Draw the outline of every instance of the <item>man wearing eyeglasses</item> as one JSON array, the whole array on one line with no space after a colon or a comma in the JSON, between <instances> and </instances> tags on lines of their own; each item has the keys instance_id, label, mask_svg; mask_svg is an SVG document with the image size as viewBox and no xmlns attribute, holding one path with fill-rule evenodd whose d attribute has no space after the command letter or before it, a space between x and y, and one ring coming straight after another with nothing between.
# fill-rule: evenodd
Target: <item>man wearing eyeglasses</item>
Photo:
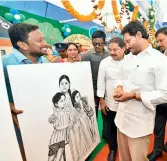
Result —
<instances>
[{"instance_id":1,"label":"man wearing eyeglasses","mask_svg":"<svg viewBox=\"0 0 167 161\"><path fill-rule=\"evenodd\" d=\"M109 55L105 49L104 50L105 44L105 42L106 36L104 32L100 30L96 30L92 35L92 39L93 49L88 50L86 53L83 53L81 54L82 56L81 60L84 61L90 61L92 73L93 84L94 92L95 105L96 113L96 117L98 116L98 112L99 102L100 100L98 96L97 95L97 80L99 67L101 60L109 56Z\"/></svg>"}]
</instances>

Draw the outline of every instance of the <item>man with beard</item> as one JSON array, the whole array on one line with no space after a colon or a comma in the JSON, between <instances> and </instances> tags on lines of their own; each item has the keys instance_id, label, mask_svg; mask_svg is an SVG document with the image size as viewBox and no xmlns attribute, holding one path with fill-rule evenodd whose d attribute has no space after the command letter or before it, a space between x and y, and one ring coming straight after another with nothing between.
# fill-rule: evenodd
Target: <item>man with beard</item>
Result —
<instances>
[{"instance_id":1,"label":"man with beard","mask_svg":"<svg viewBox=\"0 0 167 161\"><path fill-rule=\"evenodd\" d=\"M162 155L163 149L166 153L167 151L167 142L164 146L165 130L167 118L167 104L160 104L162 105L158 105L156 109L155 125L154 130L154 146L153 150L148 156L149 161L154 161ZM163 27L157 31L155 35L158 45L158 46L163 53L167 56L167 27Z\"/></svg>"},{"instance_id":2,"label":"man with beard","mask_svg":"<svg viewBox=\"0 0 167 161\"><path fill-rule=\"evenodd\" d=\"M14 104L8 75L7 66L10 65L34 64L48 63L47 59L43 57L44 53L43 54L43 50L46 46L46 43L43 35L40 31L38 27L39 26L22 23L18 23L11 26L11 27L8 32L12 44L14 48L14 49L13 53L3 56L2 59L4 71L6 85L10 106L13 120L17 137L20 149L22 155L23 161L26 161L25 153L21 135L17 118L17 115L23 113L23 111L16 108Z\"/></svg>"},{"instance_id":3,"label":"man with beard","mask_svg":"<svg viewBox=\"0 0 167 161\"><path fill-rule=\"evenodd\" d=\"M138 21L132 21L123 28L122 32L124 39L125 44L127 49L129 49L131 53L127 55L126 60L121 64L120 69L120 80L114 95L114 100L120 102L118 108L115 120L115 123L118 129L118 141L119 157L120 161L148 161L147 155L149 144L150 134L152 134L154 128L155 116L155 109L157 104L167 103L167 60L165 56L155 49L153 49L148 40L148 35L142 23Z\"/></svg>"}]
</instances>

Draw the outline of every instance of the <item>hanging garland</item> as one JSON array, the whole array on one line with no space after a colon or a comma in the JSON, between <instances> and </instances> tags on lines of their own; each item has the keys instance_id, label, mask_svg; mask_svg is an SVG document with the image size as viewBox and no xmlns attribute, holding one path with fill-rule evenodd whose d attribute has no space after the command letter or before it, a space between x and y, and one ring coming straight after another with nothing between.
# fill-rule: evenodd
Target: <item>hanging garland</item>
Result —
<instances>
[{"instance_id":1,"label":"hanging garland","mask_svg":"<svg viewBox=\"0 0 167 161\"><path fill-rule=\"evenodd\" d=\"M129 23L131 18L130 16L129 5L129 0L125 0L125 4L124 2L121 2L121 9L120 14L118 11L117 2L118 1L112 0L112 6L113 12L116 22L119 26L119 27L122 31L123 26L122 23L122 19L125 12L126 12L127 16L127 19Z\"/></svg>"},{"instance_id":2,"label":"hanging garland","mask_svg":"<svg viewBox=\"0 0 167 161\"><path fill-rule=\"evenodd\" d=\"M125 4L123 3L122 2L121 9L120 13L118 12L117 1L113 0L111 2L114 16L117 24L118 24L120 29L124 28L123 27L123 26L121 22L122 22L122 18L125 10Z\"/></svg>"},{"instance_id":3,"label":"hanging garland","mask_svg":"<svg viewBox=\"0 0 167 161\"><path fill-rule=\"evenodd\" d=\"M147 32L148 34L149 32L149 24L147 20L144 21L144 26Z\"/></svg>"},{"instance_id":4,"label":"hanging garland","mask_svg":"<svg viewBox=\"0 0 167 161\"><path fill-rule=\"evenodd\" d=\"M139 7L137 6L135 6L132 17L132 21L134 21L138 19L138 15Z\"/></svg>"},{"instance_id":5,"label":"hanging garland","mask_svg":"<svg viewBox=\"0 0 167 161\"><path fill-rule=\"evenodd\" d=\"M151 8L149 10L149 38L152 44L154 45L155 43L155 29L154 29L156 21L155 14L156 16L156 12L153 6L151 6Z\"/></svg>"},{"instance_id":6,"label":"hanging garland","mask_svg":"<svg viewBox=\"0 0 167 161\"><path fill-rule=\"evenodd\" d=\"M127 19L129 23L131 18L130 15L130 11L129 4L128 0L126 0L125 3L125 11L127 15Z\"/></svg>"},{"instance_id":7,"label":"hanging garland","mask_svg":"<svg viewBox=\"0 0 167 161\"><path fill-rule=\"evenodd\" d=\"M149 21L150 29L153 29L155 25L156 20L155 16L156 12L155 14L155 8L154 10L153 5L149 10Z\"/></svg>"},{"instance_id":8,"label":"hanging garland","mask_svg":"<svg viewBox=\"0 0 167 161\"><path fill-rule=\"evenodd\" d=\"M99 13L102 8L104 7L105 1L106 0L99 0L98 4L95 4L97 3L93 0L92 0L93 4L94 11L90 14L88 15L83 15L76 11L72 5L71 4L69 0L61 0L62 3L65 8L69 13L70 14L75 18L80 21L84 22L88 22L93 20L97 18L100 13Z\"/></svg>"},{"instance_id":9,"label":"hanging garland","mask_svg":"<svg viewBox=\"0 0 167 161\"><path fill-rule=\"evenodd\" d=\"M115 0L112 0L111 4L112 2L112 7L115 19L117 23L119 22L120 18L119 12L118 11L117 2Z\"/></svg>"}]
</instances>

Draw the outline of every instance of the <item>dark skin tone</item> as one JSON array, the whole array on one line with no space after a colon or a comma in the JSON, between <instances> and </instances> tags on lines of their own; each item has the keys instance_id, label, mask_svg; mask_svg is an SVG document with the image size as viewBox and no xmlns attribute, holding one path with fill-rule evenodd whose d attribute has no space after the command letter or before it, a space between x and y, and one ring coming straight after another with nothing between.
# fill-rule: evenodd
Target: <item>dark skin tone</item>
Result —
<instances>
[{"instance_id":1,"label":"dark skin tone","mask_svg":"<svg viewBox=\"0 0 167 161\"><path fill-rule=\"evenodd\" d=\"M18 41L17 44L19 47L19 51L26 57L34 64L38 63L38 60L40 56L44 55L43 50L46 46L46 43L44 37L41 32L38 29L33 31L28 34L28 38L27 42ZM19 123L17 117L17 115L23 113L23 110L20 110L16 109L14 104L12 103L14 102L10 102L10 106L12 114L13 121L15 125L19 128ZM19 144L20 149L23 161L26 161L25 153L23 144Z\"/></svg>"},{"instance_id":2,"label":"dark skin tone","mask_svg":"<svg viewBox=\"0 0 167 161\"><path fill-rule=\"evenodd\" d=\"M60 55L62 59L67 58L66 51L64 49L63 51L59 51L59 55Z\"/></svg>"},{"instance_id":3,"label":"dark skin tone","mask_svg":"<svg viewBox=\"0 0 167 161\"><path fill-rule=\"evenodd\" d=\"M36 31L33 31L28 34L28 38L27 42L24 42L18 41L17 44L19 47L19 51L26 57L34 64L38 63L38 60L40 56L44 55L42 51L46 46L46 41L45 43L44 37L40 31L38 30L34 30ZM13 102L10 102L10 104L12 115L13 120L16 126L19 128L19 124L17 119L17 115L23 113L23 110L17 110L14 105Z\"/></svg>"},{"instance_id":4,"label":"dark skin tone","mask_svg":"<svg viewBox=\"0 0 167 161\"><path fill-rule=\"evenodd\" d=\"M102 55L104 51L105 42L104 42L103 38L93 38L92 41L92 43L96 52L100 55Z\"/></svg>"}]
</instances>

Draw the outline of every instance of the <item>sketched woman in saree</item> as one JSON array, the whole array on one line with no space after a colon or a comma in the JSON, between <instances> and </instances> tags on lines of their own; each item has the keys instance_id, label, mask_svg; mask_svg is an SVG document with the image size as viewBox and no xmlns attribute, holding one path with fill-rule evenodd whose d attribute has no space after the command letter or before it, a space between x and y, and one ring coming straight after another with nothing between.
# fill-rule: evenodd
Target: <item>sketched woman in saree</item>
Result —
<instances>
[{"instance_id":1,"label":"sketched woman in saree","mask_svg":"<svg viewBox=\"0 0 167 161\"><path fill-rule=\"evenodd\" d=\"M65 96L66 97L65 104L65 108L67 112L68 114L69 112L71 122L76 122L76 112L72 104L71 97L71 91L70 87L71 83L69 77L66 75L62 75L59 79L59 86L61 91ZM69 130L67 132L67 141L69 144L72 156L74 161L76 161L78 157L77 149L76 148L76 142L74 132L75 134L74 128L73 130L73 126L72 124L69 128Z\"/></svg>"}]
</instances>

